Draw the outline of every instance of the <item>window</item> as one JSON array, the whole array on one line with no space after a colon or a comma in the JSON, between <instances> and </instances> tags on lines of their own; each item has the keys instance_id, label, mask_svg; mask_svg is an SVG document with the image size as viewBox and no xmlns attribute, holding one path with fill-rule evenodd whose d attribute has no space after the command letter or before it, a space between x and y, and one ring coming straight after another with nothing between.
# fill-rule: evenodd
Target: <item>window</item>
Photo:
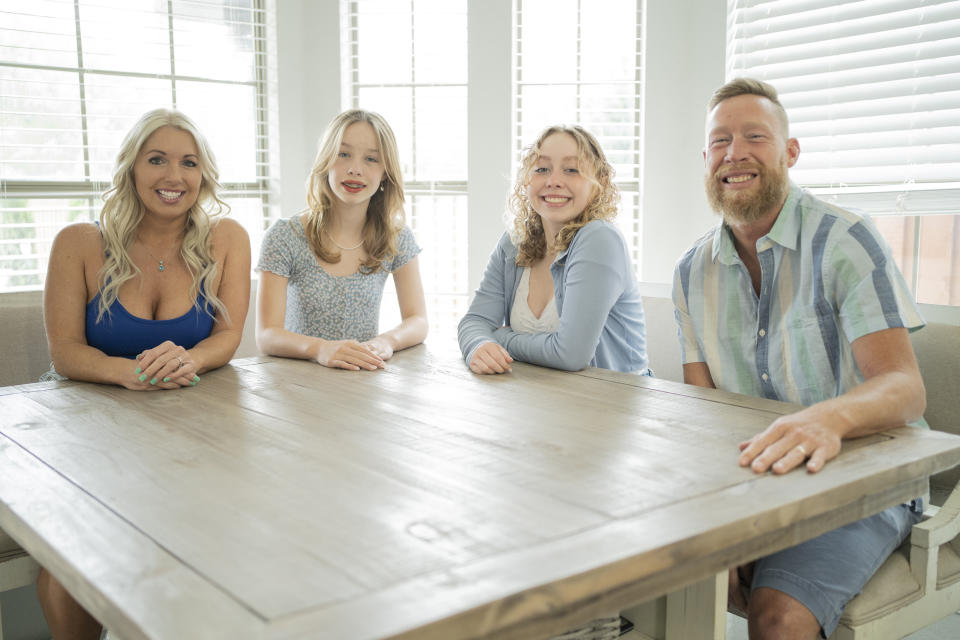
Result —
<instances>
[{"instance_id":1,"label":"window","mask_svg":"<svg viewBox=\"0 0 960 640\"><path fill-rule=\"evenodd\" d=\"M802 153L791 173L794 180L838 205L869 213L892 247L900 267L920 302L960 306L960 151L960 0L929 2L918 0L879 1L793 0L729 0L727 76L747 75L764 79L776 86L791 119L791 134L799 139Z\"/></svg>"},{"instance_id":2,"label":"window","mask_svg":"<svg viewBox=\"0 0 960 640\"><path fill-rule=\"evenodd\" d=\"M269 152L266 109L265 12L260 0L4 0L0 14L0 291L39 289L43 284L50 244L57 231L69 222L94 220L99 215L102 192L109 186L114 158L124 135L144 111L170 105L188 114L198 125L214 149L231 214L248 228L256 245L268 211Z\"/></svg>"},{"instance_id":3,"label":"window","mask_svg":"<svg viewBox=\"0 0 960 640\"><path fill-rule=\"evenodd\" d=\"M343 86L343 108L363 108L383 114L397 137L407 200L407 220L422 250L419 259L433 338L453 333L467 306L466 222L467 184L467 14L466 0L346 0L341 3ZM400 320L390 279L382 307L381 328L391 326Z\"/></svg>"},{"instance_id":4,"label":"window","mask_svg":"<svg viewBox=\"0 0 960 640\"><path fill-rule=\"evenodd\" d=\"M631 249L635 271L640 269L640 187L642 167L641 106L643 101L641 72L642 40L642 4L634 0L607 0L601 12L588 0L515 0L514 129L514 162L518 163L524 149L533 143L543 129L554 124L579 124L595 135L616 172L616 183L621 193L621 206L617 221Z\"/></svg>"}]
</instances>

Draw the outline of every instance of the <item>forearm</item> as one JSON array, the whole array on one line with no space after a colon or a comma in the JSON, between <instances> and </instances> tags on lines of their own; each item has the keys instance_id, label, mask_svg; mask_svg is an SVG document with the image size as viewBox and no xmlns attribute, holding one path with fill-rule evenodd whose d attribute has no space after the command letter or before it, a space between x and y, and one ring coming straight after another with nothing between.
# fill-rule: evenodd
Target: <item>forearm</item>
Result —
<instances>
[{"instance_id":1,"label":"forearm","mask_svg":"<svg viewBox=\"0 0 960 640\"><path fill-rule=\"evenodd\" d=\"M493 332L497 342L506 349L515 360L567 371L578 371L588 366L596 350L599 334L598 332L595 340L591 331L582 337L571 331L533 334L518 332L506 327Z\"/></svg>"},{"instance_id":2,"label":"forearm","mask_svg":"<svg viewBox=\"0 0 960 640\"><path fill-rule=\"evenodd\" d=\"M257 347L263 352L268 355L310 360L316 360L320 349L326 341L320 338L294 333L281 328L271 328L258 329L256 336Z\"/></svg>"},{"instance_id":3,"label":"forearm","mask_svg":"<svg viewBox=\"0 0 960 640\"><path fill-rule=\"evenodd\" d=\"M234 355L242 339L242 332L234 329L227 329L213 334L195 345L189 352L196 366L197 372L199 374L218 368L226 364Z\"/></svg>"},{"instance_id":4,"label":"forearm","mask_svg":"<svg viewBox=\"0 0 960 640\"><path fill-rule=\"evenodd\" d=\"M901 371L890 371L873 377L840 396L813 405L801 411L826 423L842 438L853 438L897 427L920 418L926 406L925 391L920 376Z\"/></svg>"},{"instance_id":5,"label":"forearm","mask_svg":"<svg viewBox=\"0 0 960 640\"><path fill-rule=\"evenodd\" d=\"M137 376L134 372L136 364L133 360L121 357L108 356L98 349L84 343L63 343L56 345L51 345L51 358L55 371L59 374L73 380L120 385L133 380Z\"/></svg>"},{"instance_id":6,"label":"forearm","mask_svg":"<svg viewBox=\"0 0 960 640\"><path fill-rule=\"evenodd\" d=\"M413 315L403 320L400 324L386 332L380 334L376 337L389 343L393 351L398 351L422 343L426 337L428 330L428 322L426 317L421 315Z\"/></svg>"}]
</instances>

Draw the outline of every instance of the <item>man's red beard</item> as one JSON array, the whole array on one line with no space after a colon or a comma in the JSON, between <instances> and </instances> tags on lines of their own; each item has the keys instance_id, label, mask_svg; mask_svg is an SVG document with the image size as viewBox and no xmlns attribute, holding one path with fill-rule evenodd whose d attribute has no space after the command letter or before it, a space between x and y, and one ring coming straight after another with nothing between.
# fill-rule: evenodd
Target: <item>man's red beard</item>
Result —
<instances>
[{"instance_id":1,"label":"man's red beard","mask_svg":"<svg viewBox=\"0 0 960 640\"><path fill-rule=\"evenodd\" d=\"M762 218L775 208L781 206L789 190L785 162L777 166L767 167L756 164L745 164L723 167L713 174L705 177L705 186L708 199L712 208L723 216L725 220L742 223L752 223ZM721 175L740 171L748 170L757 174L756 180L760 181L759 189L735 190L725 190Z\"/></svg>"}]
</instances>

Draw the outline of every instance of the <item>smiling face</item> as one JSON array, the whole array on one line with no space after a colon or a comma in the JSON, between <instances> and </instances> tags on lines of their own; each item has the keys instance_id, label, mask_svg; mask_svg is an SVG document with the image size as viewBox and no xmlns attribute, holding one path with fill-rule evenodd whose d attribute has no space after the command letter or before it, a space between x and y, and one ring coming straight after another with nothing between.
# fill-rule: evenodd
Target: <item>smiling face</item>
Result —
<instances>
[{"instance_id":1,"label":"smiling face","mask_svg":"<svg viewBox=\"0 0 960 640\"><path fill-rule=\"evenodd\" d=\"M704 152L706 190L711 206L729 221L749 223L779 212L790 188L786 170L797 162L799 146L795 138L787 138L786 125L774 104L762 96L746 94L733 97L720 102L708 115L706 126L706 148Z\"/></svg>"},{"instance_id":2,"label":"smiling face","mask_svg":"<svg viewBox=\"0 0 960 640\"><path fill-rule=\"evenodd\" d=\"M345 129L337 156L328 174L328 182L331 190L338 200L347 205L366 205L379 188L385 176L376 134L371 124L364 121L352 123Z\"/></svg>"},{"instance_id":3,"label":"smiling face","mask_svg":"<svg viewBox=\"0 0 960 640\"><path fill-rule=\"evenodd\" d=\"M170 126L162 126L149 136L139 152L133 167L133 174L136 190L146 210L150 214L167 217L183 216L196 203L202 181L202 174L197 146L193 137L189 132Z\"/></svg>"},{"instance_id":4,"label":"smiling face","mask_svg":"<svg viewBox=\"0 0 960 640\"><path fill-rule=\"evenodd\" d=\"M591 171L590 165L581 161L577 143L573 136L564 132L558 132L547 137L540 146L539 156L529 172L526 194L531 206L541 218L547 238L554 239L564 225L578 217L591 202L595 187L589 178L583 175L581 171Z\"/></svg>"}]
</instances>

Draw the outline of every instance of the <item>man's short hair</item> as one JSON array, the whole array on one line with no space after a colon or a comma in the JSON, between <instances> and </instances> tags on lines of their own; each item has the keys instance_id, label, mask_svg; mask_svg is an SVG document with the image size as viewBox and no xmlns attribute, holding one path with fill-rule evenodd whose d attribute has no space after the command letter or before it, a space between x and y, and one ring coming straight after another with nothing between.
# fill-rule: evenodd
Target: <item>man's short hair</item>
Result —
<instances>
[{"instance_id":1,"label":"man's short hair","mask_svg":"<svg viewBox=\"0 0 960 640\"><path fill-rule=\"evenodd\" d=\"M770 84L758 79L738 77L728 82L716 90L709 101L707 109L708 113L714 109L717 105L726 100L741 95L756 95L768 99L775 107L782 124L784 136L789 137L789 122L785 109L779 100L777 90Z\"/></svg>"}]
</instances>

